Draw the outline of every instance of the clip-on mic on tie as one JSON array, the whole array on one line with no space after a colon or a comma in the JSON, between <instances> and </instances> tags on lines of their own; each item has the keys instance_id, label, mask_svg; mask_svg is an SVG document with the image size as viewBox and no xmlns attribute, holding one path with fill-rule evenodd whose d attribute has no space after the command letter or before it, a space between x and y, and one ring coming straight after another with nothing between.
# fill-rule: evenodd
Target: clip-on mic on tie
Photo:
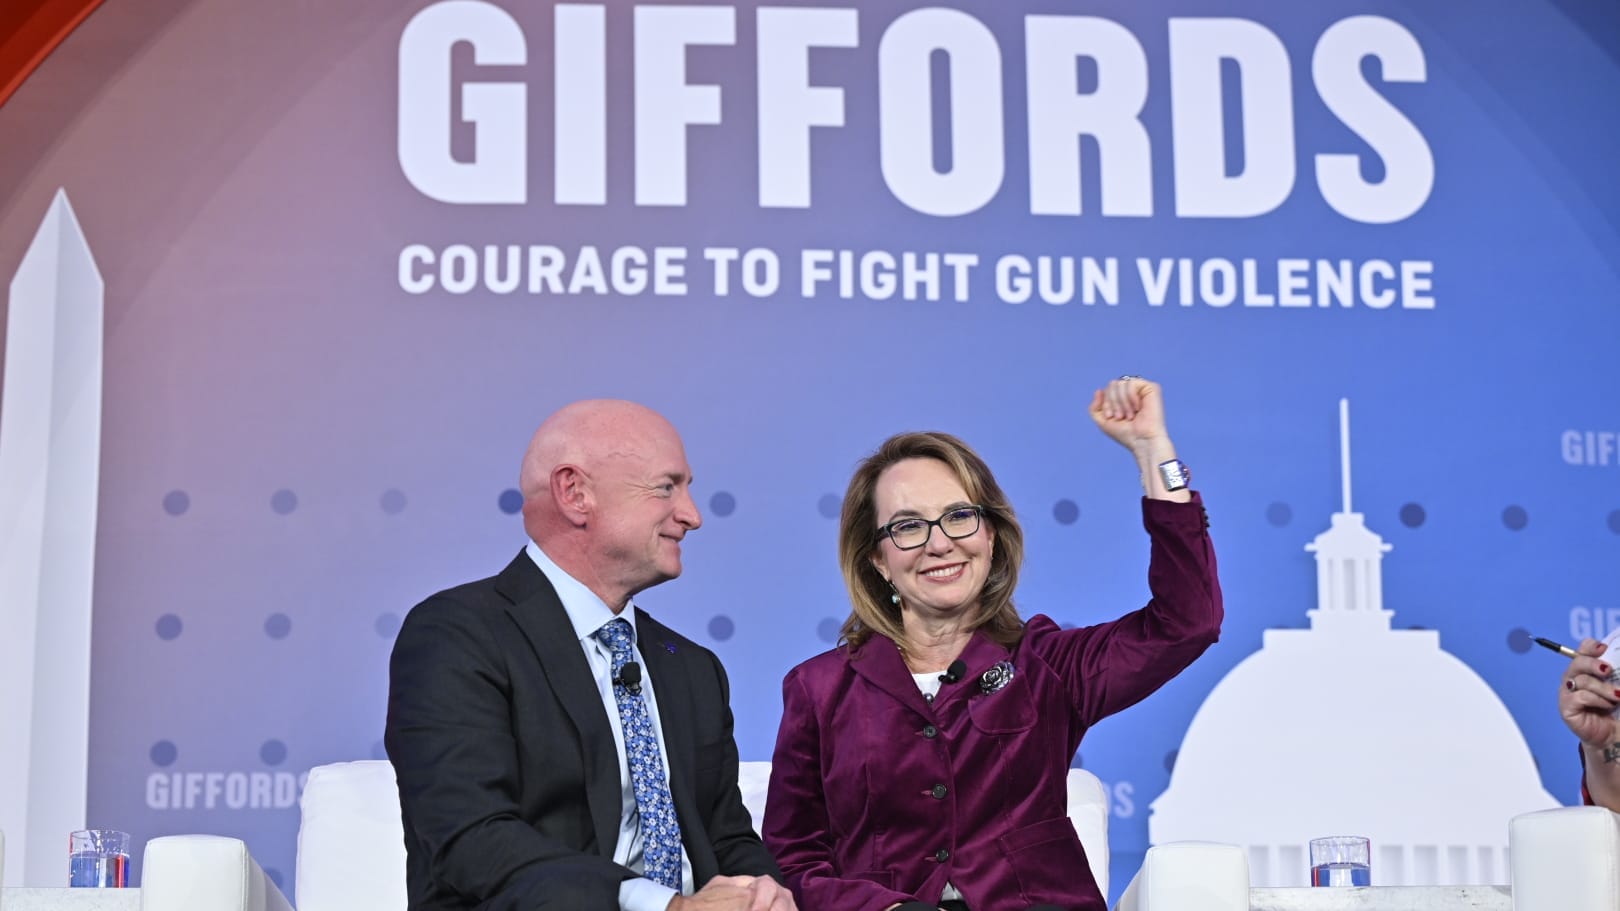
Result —
<instances>
[{"instance_id":1,"label":"clip-on mic on tie","mask_svg":"<svg viewBox=\"0 0 1620 911\"><path fill-rule=\"evenodd\" d=\"M641 681L642 675L640 665L634 662L629 662L622 667L618 677L613 678L612 682L616 685L622 685L633 693L639 693L641 688Z\"/></svg>"}]
</instances>

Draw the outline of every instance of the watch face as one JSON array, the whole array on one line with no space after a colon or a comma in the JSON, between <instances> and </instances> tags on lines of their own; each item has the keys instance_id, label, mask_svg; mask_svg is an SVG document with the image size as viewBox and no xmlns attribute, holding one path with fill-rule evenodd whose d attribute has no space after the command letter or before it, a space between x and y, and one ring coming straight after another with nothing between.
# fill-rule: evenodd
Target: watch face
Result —
<instances>
[{"instance_id":1,"label":"watch face","mask_svg":"<svg viewBox=\"0 0 1620 911\"><path fill-rule=\"evenodd\" d=\"M1179 460L1172 460L1160 464L1159 469L1167 490L1173 491L1186 488L1190 479L1190 473L1186 465Z\"/></svg>"}]
</instances>

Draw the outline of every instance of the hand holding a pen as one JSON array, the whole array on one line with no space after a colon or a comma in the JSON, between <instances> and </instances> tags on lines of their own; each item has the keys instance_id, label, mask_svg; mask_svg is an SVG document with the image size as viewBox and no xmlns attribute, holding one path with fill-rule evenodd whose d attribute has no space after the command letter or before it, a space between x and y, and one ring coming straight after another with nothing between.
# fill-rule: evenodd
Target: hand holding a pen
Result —
<instances>
[{"instance_id":1,"label":"hand holding a pen","mask_svg":"<svg viewBox=\"0 0 1620 911\"><path fill-rule=\"evenodd\" d=\"M1584 639L1576 650L1539 637L1532 637L1536 643L1571 658L1563 676L1559 697L1560 714L1570 729L1580 739L1584 771L1583 790L1590 802L1620 813L1620 718L1615 706L1620 705L1620 675L1611 663L1615 658L1604 659L1607 644L1590 638Z\"/></svg>"},{"instance_id":2,"label":"hand holding a pen","mask_svg":"<svg viewBox=\"0 0 1620 911\"><path fill-rule=\"evenodd\" d=\"M1588 638L1581 642L1563 676L1559 700L1560 714L1573 733L1585 744L1597 750L1610 750L1620 744L1620 727L1611 714L1620 700L1620 692L1611 681L1613 667L1602 657L1607 647L1602 642Z\"/></svg>"}]
</instances>

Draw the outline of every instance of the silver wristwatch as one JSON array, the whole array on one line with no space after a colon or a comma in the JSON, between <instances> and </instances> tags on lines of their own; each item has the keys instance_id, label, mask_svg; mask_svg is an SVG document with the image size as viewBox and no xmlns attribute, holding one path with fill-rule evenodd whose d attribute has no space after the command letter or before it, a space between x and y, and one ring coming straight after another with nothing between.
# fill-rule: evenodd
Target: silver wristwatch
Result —
<instances>
[{"instance_id":1,"label":"silver wristwatch","mask_svg":"<svg viewBox=\"0 0 1620 911\"><path fill-rule=\"evenodd\" d=\"M1190 470L1186 464L1177 458L1160 463L1157 467L1166 491L1175 491L1186 489L1190 483Z\"/></svg>"}]
</instances>

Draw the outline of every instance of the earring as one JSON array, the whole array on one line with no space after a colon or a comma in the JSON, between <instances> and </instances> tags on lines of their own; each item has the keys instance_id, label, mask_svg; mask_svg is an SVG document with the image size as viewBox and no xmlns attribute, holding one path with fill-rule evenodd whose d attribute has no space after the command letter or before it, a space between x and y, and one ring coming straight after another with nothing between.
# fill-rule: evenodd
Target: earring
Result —
<instances>
[{"instance_id":1,"label":"earring","mask_svg":"<svg viewBox=\"0 0 1620 911\"><path fill-rule=\"evenodd\" d=\"M891 587L891 600L893 604L898 605L901 603L901 597L891 581L889 583Z\"/></svg>"}]
</instances>

